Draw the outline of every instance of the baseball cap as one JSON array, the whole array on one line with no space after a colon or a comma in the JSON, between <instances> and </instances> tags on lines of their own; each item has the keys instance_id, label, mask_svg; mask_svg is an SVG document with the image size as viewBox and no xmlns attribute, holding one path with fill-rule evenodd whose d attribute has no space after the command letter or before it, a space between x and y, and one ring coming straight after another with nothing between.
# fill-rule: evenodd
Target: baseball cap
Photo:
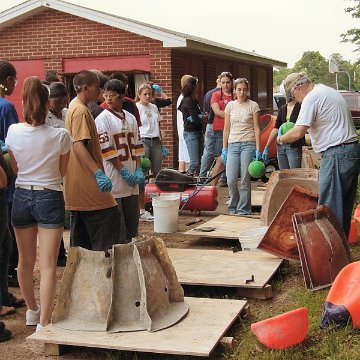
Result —
<instances>
[{"instance_id":1,"label":"baseball cap","mask_svg":"<svg viewBox=\"0 0 360 360\"><path fill-rule=\"evenodd\" d=\"M291 73L285 78L284 83L284 87L286 92L290 92L290 91L294 86L296 83L300 83L301 82L300 80L307 78L305 74L303 73Z\"/></svg>"}]
</instances>

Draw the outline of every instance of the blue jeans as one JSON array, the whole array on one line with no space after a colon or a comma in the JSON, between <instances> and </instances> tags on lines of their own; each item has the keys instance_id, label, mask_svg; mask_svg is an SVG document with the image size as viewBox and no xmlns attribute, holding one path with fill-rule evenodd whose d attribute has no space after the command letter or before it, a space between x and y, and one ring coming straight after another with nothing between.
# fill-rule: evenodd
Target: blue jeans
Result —
<instances>
[{"instance_id":1,"label":"blue jeans","mask_svg":"<svg viewBox=\"0 0 360 360\"><path fill-rule=\"evenodd\" d=\"M229 210L230 214L235 214L242 215L251 213L251 186L250 175L248 172L248 167L255 155L256 145L255 141L242 141L244 142L231 143L228 147L228 152L226 166L226 173L230 199ZM238 183L239 172L241 177L239 190Z\"/></svg>"},{"instance_id":2,"label":"blue jeans","mask_svg":"<svg viewBox=\"0 0 360 360\"><path fill-rule=\"evenodd\" d=\"M189 174L198 174L200 169L200 159L202 154L203 148L203 135L201 130L197 131L191 131L193 132L184 131L184 139L186 143L188 149L190 160L188 171Z\"/></svg>"},{"instance_id":3,"label":"blue jeans","mask_svg":"<svg viewBox=\"0 0 360 360\"><path fill-rule=\"evenodd\" d=\"M65 207L63 195L62 191L44 190L39 191L37 190L29 190L20 188L16 188L14 193L11 217L11 221L14 228L28 228L36 225L43 228L52 229L60 228L65 226Z\"/></svg>"},{"instance_id":4,"label":"blue jeans","mask_svg":"<svg viewBox=\"0 0 360 360\"><path fill-rule=\"evenodd\" d=\"M350 227L352 210L356 195L358 178L360 167L360 146L357 142L352 144L340 145L328 149L322 153L322 157L320 165L319 178L319 197L318 201L319 205L327 205L336 216L346 235L348 237Z\"/></svg>"},{"instance_id":5,"label":"blue jeans","mask_svg":"<svg viewBox=\"0 0 360 360\"><path fill-rule=\"evenodd\" d=\"M202 177L206 177L209 170L214 160L215 154L215 146L214 137L213 124L207 124L205 134L204 146L204 150L203 155L201 159L201 166L199 176Z\"/></svg>"},{"instance_id":6,"label":"blue jeans","mask_svg":"<svg viewBox=\"0 0 360 360\"><path fill-rule=\"evenodd\" d=\"M223 131L214 131L214 153L215 157L216 157L220 156L222 151L223 145Z\"/></svg>"},{"instance_id":7,"label":"blue jeans","mask_svg":"<svg viewBox=\"0 0 360 360\"><path fill-rule=\"evenodd\" d=\"M161 143L159 138L150 139L148 138L141 138L142 142L144 146L145 154L145 155L151 162L151 171L155 178L156 177L162 166L162 161L163 157L161 149Z\"/></svg>"},{"instance_id":8,"label":"blue jeans","mask_svg":"<svg viewBox=\"0 0 360 360\"><path fill-rule=\"evenodd\" d=\"M277 156L279 167L280 170L285 169L301 168L302 152L302 147L291 147L290 144L277 144Z\"/></svg>"},{"instance_id":9,"label":"blue jeans","mask_svg":"<svg viewBox=\"0 0 360 360\"><path fill-rule=\"evenodd\" d=\"M8 264L10 252L11 244L11 238L10 233L8 227L8 213L6 199L5 191L0 189L0 309L2 308L3 304L7 304L9 302L8 283Z\"/></svg>"}]
</instances>

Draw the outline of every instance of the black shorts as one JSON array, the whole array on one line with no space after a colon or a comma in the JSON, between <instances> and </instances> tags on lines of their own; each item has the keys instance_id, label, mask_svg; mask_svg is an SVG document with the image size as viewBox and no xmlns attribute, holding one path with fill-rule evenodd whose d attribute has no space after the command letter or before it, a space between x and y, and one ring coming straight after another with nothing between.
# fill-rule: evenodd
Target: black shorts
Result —
<instances>
[{"instance_id":1,"label":"black shorts","mask_svg":"<svg viewBox=\"0 0 360 360\"><path fill-rule=\"evenodd\" d=\"M120 212L118 206L115 206L110 208L91 211L70 211L70 240L71 246L79 246L89 250L100 251L106 251L112 248L112 245L120 243L120 232L121 228L120 217Z\"/></svg>"}]
</instances>

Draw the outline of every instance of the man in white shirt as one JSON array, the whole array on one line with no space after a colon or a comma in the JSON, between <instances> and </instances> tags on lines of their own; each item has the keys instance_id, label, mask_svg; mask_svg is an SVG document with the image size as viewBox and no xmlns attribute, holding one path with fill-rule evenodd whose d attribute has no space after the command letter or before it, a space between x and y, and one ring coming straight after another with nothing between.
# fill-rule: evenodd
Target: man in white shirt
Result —
<instances>
[{"instance_id":1,"label":"man in white shirt","mask_svg":"<svg viewBox=\"0 0 360 360\"><path fill-rule=\"evenodd\" d=\"M290 93L292 97L302 104L298 118L294 128L282 135L279 128L278 143L291 143L303 137L308 130L314 151L321 154L321 160L319 176L319 205L327 205L334 212L347 237L350 229L351 215L356 195L358 178L360 169L360 147L351 114L343 97L334 89L322 84L313 84L305 74L299 73L292 73L284 80L285 91Z\"/></svg>"}]
</instances>

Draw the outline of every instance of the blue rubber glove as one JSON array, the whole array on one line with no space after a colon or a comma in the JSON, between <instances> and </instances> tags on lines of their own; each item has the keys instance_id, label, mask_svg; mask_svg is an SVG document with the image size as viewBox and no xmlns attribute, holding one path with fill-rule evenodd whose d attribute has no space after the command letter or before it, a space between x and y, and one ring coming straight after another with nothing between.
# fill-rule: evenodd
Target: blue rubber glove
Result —
<instances>
[{"instance_id":1,"label":"blue rubber glove","mask_svg":"<svg viewBox=\"0 0 360 360\"><path fill-rule=\"evenodd\" d=\"M267 147L265 147L263 151L262 158L264 162L265 163L269 162L268 161L269 148Z\"/></svg>"},{"instance_id":2,"label":"blue rubber glove","mask_svg":"<svg viewBox=\"0 0 360 360\"><path fill-rule=\"evenodd\" d=\"M137 185L137 179L134 173L132 173L126 168L124 167L119 170L119 172L120 174L128 184L129 186L134 187Z\"/></svg>"},{"instance_id":3,"label":"blue rubber glove","mask_svg":"<svg viewBox=\"0 0 360 360\"><path fill-rule=\"evenodd\" d=\"M105 174L105 173L100 169L96 171L95 176L96 181L99 188L102 192L110 192L112 189L112 185L111 181Z\"/></svg>"},{"instance_id":4,"label":"blue rubber glove","mask_svg":"<svg viewBox=\"0 0 360 360\"><path fill-rule=\"evenodd\" d=\"M161 148L162 154L165 158L166 157L169 155L169 150L163 145L161 145Z\"/></svg>"},{"instance_id":5,"label":"blue rubber glove","mask_svg":"<svg viewBox=\"0 0 360 360\"><path fill-rule=\"evenodd\" d=\"M4 154L8 152L7 146L6 145L4 141L0 140L0 144L2 153Z\"/></svg>"},{"instance_id":6,"label":"blue rubber glove","mask_svg":"<svg viewBox=\"0 0 360 360\"><path fill-rule=\"evenodd\" d=\"M256 149L255 154L255 158L253 159L257 160L260 160L261 158L261 153L259 149Z\"/></svg>"},{"instance_id":7,"label":"blue rubber glove","mask_svg":"<svg viewBox=\"0 0 360 360\"><path fill-rule=\"evenodd\" d=\"M222 149L221 155L221 159L224 165L226 165L228 152L228 148L223 148L225 149Z\"/></svg>"},{"instance_id":8,"label":"blue rubber glove","mask_svg":"<svg viewBox=\"0 0 360 360\"><path fill-rule=\"evenodd\" d=\"M161 88L158 84L154 84L153 83L152 88L157 94L161 94L162 89Z\"/></svg>"},{"instance_id":9,"label":"blue rubber glove","mask_svg":"<svg viewBox=\"0 0 360 360\"><path fill-rule=\"evenodd\" d=\"M137 167L134 173L135 176L138 184L144 183L145 181L145 177L141 167Z\"/></svg>"}]
</instances>

